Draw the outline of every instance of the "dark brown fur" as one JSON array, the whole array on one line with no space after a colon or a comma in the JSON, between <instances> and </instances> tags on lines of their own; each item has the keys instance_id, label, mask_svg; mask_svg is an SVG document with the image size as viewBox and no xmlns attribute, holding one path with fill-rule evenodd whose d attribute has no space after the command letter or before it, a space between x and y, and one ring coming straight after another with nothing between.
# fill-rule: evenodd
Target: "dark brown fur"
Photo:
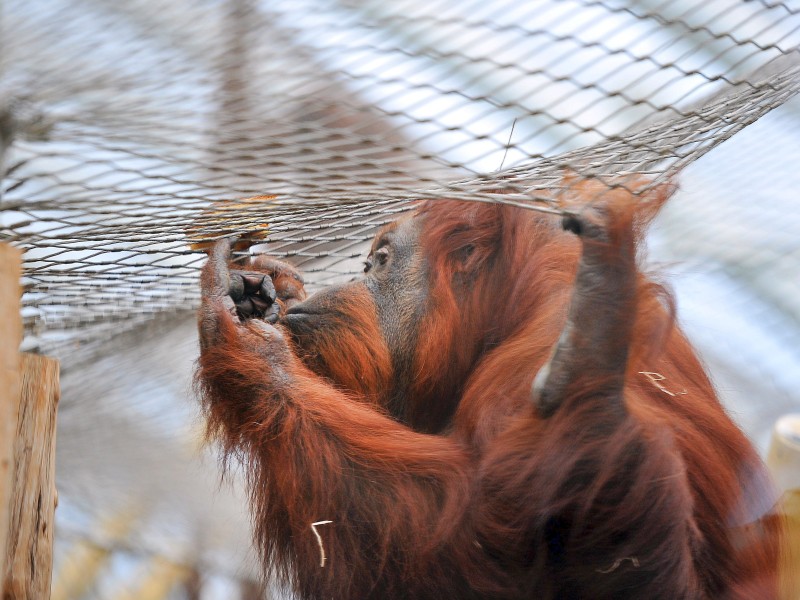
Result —
<instances>
[{"instance_id":1,"label":"dark brown fur","mask_svg":"<svg viewBox=\"0 0 800 600\"><path fill-rule=\"evenodd\" d=\"M375 238L365 279L306 298L289 266L261 263L249 267L273 275L278 303L288 306L275 327L257 319L242 320L228 294L228 242L217 244L204 271L198 382L211 433L246 464L258 543L266 572L275 574L301 598L649 598L746 599L775 597L780 522L762 518L772 505L771 492L758 456L723 410L698 359L672 319L670 297L636 270L634 250L639 232L668 195L663 187L645 204L621 189L610 193L566 224L580 236L564 232L553 218L506 206L431 200ZM319 528L327 560L323 567L311 523L332 520ZM586 198L603 192L597 185L576 186ZM658 386L641 371L664 376Z\"/></svg>"}]
</instances>

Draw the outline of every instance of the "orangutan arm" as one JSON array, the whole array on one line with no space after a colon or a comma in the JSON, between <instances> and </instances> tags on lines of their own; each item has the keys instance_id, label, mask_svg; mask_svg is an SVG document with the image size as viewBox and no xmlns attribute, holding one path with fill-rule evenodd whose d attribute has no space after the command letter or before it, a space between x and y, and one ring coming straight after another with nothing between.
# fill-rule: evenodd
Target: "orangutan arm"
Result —
<instances>
[{"instance_id":1,"label":"orangutan arm","mask_svg":"<svg viewBox=\"0 0 800 600\"><path fill-rule=\"evenodd\" d=\"M284 330L259 319L241 320L229 295L228 242L221 241L213 248L202 276L202 306L199 319L202 353L199 361L198 382L211 433L222 441L229 454L239 455L246 461L256 516L256 536L266 560L292 567L299 575L299 589L313 596L325 594L345 598L366 597L374 585L389 591L410 575L438 565L425 559L461 523L469 495L466 454L447 438L416 433L355 398L349 397L315 374L297 358ZM318 541L311 524L332 521L315 527L323 546Z\"/></svg>"}]
</instances>

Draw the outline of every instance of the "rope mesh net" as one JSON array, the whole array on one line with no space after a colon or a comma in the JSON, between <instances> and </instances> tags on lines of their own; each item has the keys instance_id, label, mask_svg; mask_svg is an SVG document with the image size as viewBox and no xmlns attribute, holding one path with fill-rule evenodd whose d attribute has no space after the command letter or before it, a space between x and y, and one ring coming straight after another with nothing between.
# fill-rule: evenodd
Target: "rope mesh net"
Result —
<instances>
[{"instance_id":1,"label":"rope mesh net","mask_svg":"<svg viewBox=\"0 0 800 600\"><path fill-rule=\"evenodd\" d=\"M2 204L0 238L24 249L24 348L58 356L68 370L115 346L108 339L196 308L203 245L223 235L243 235L257 244L250 250L286 258L300 268L312 290L360 273L364 249L376 230L418 199L445 198L508 203L557 214L565 172L617 182L642 174L657 182L677 178L694 204L681 210L669 206L655 231L670 258L694 269L749 275L734 288L756 313L761 306L778 333L762 342L763 351L799 358L781 347L798 342L800 245L790 233L800 222L785 200L800 153L800 104L790 99L800 90L800 5L791 0L563 0L541 1L399 0L395 1L309 0L278 2L240 0L4 0L0 49L0 161ZM776 183L753 204L727 205L723 197L745 173L760 173ZM137 453L121 440L131 427L111 428L101 409L91 423L103 423L104 442ZM743 130L780 106L760 137ZM773 389L786 390L796 383L785 371L771 374ZM701 229L710 220L728 223L734 214L740 219L719 235ZM704 165L693 172L690 165L727 140ZM163 479L174 488L180 461ZM136 457L157 464L160 449ZM777 135L795 135L783 146ZM153 421L171 421L155 410ZM81 387L66 380L65 392Z\"/></svg>"},{"instance_id":2,"label":"rope mesh net","mask_svg":"<svg viewBox=\"0 0 800 600\"><path fill-rule=\"evenodd\" d=\"M291 258L307 271L310 284L322 285L357 271L362 242L405 201L428 196L536 204L537 192L557 185L565 166L585 176L634 172L669 176L793 95L799 88L794 53L800 20L790 4L718 1L695 6L655 2L577 1L547 3L341 2L130 2L123 8L113 3L58 0L43 5L12 1L5 3L3 61L7 120L14 139L5 159L3 236L26 249L24 302L28 343L48 353L77 341L89 341L162 312L194 305L197 299L196 271L203 257L189 248L192 239L213 239L223 233L261 232L272 254ZM783 57L782 66L762 74L774 58ZM275 196L249 202L234 201L260 195Z\"/></svg>"}]
</instances>

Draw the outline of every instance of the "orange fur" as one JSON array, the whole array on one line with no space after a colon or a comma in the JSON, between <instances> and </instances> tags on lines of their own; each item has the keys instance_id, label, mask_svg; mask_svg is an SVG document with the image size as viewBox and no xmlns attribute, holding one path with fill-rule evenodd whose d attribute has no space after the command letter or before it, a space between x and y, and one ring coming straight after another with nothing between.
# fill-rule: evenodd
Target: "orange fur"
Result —
<instances>
[{"instance_id":1,"label":"orange fur","mask_svg":"<svg viewBox=\"0 0 800 600\"><path fill-rule=\"evenodd\" d=\"M212 435L246 462L257 539L267 573L274 573L301 598L658 598L735 599L775 597L781 524L769 512L774 499L757 454L724 411L699 360L674 321L670 295L634 269L631 294L597 307L599 319L615 306L631 316L615 333L628 348L624 380L624 413L610 411L600 390L607 383L589 368L570 385L562 406L549 419L538 415L531 402L532 381L548 360L565 324L582 255L581 241L560 229L552 218L513 207L437 200L419 206L415 214L422 257L412 273L427 273L424 308L415 339L410 382L400 398L390 390L397 375L380 321L381 306L360 282L325 292L315 301L335 327L330 333L237 321L224 307L214 254L204 272L204 302L200 317L204 346L199 363L198 384ZM597 251L611 262L625 244L637 244L645 225L669 195L668 187L651 190L644 214L628 192L618 188L599 201L617 210L608 244ZM310 524L322 520L333 521L319 530L327 559L324 568ZM600 184L580 183L577 194L597 199ZM660 385L642 372L660 374Z\"/></svg>"}]
</instances>

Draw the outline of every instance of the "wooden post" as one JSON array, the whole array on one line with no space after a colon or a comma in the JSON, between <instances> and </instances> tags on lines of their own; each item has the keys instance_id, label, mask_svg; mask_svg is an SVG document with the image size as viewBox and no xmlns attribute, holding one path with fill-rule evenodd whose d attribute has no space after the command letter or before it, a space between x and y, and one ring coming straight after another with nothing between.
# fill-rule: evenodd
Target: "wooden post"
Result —
<instances>
[{"instance_id":1,"label":"wooden post","mask_svg":"<svg viewBox=\"0 0 800 600\"><path fill-rule=\"evenodd\" d=\"M800 413L786 414L777 420L773 429L771 442L766 461L777 487L782 494L780 508L787 531L783 551L781 590L780 599L785 600L797 600L800 596Z\"/></svg>"},{"instance_id":2,"label":"wooden post","mask_svg":"<svg viewBox=\"0 0 800 600\"><path fill-rule=\"evenodd\" d=\"M18 416L20 380L19 348L22 336L22 327L20 317L20 295L21 255L20 251L7 244L0 244L0 583L2 583L6 569L6 546L10 521L11 491L14 440Z\"/></svg>"},{"instance_id":3,"label":"wooden post","mask_svg":"<svg viewBox=\"0 0 800 600\"><path fill-rule=\"evenodd\" d=\"M56 502L55 475L55 432L57 404L59 399L59 362L51 358L24 353L21 357L22 371L21 398L14 453L14 470L9 533L6 547L8 560L3 593L4 600L36 598L49 598L52 569L54 518Z\"/></svg>"},{"instance_id":4,"label":"wooden post","mask_svg":"<svg viewBox=\"0 0 800 600\"><path fill-rule=\"evenodd\" d=\"M0 243L0 333L2 361L0 372L0 542L2 593L3 600L49 598L52 566L54 511L56 503L55 476L55 435L56 413L59 396L59 361L45 357L19 353L22 329L19 309L20 251Z\"/></svg>"}]
</instances>

